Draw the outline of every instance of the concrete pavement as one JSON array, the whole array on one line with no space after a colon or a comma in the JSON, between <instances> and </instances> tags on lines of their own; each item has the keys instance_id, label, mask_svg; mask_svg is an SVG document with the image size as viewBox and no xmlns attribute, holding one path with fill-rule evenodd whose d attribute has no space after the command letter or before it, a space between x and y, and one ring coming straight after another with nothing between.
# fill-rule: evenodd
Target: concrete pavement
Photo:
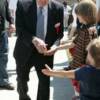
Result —
<instances>
[{"instance_id":1,"label":"concrete pavement","mask_svg":"<svg viewBox=\"0 0 100 100\"><path fill-rule=\"evenodd\" d=\"M69 79L63 78L53 78L51 77L50 93L50 100L71 100L72 95L74 94L73 89L71 85L71 83ZM7 70L9 74L9 78L12 83L14 84L15 88L15 90L14 91L4 90L0 90L0 100L18 100L18 95L16 89L16 66L15 61L12 55L13 54L13 50L16 39L16 37L13 37L9 38L9 58ZM36 94L38 83L38 79L35 71L33 67L30 73L30 80L28 84L29 86L29 90L28 94L29 94L32 100L36 100ZM57 52L56 51L54 62L54 69L61 69L67 65L68 65L67 60L66 52L65 50L61 50Z\"/></svg>"}]
</instances>

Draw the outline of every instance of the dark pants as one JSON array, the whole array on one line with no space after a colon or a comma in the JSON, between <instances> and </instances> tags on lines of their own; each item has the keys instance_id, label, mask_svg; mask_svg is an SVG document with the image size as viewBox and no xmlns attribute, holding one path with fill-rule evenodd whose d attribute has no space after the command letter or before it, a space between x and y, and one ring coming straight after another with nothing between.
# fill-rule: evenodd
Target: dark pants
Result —
<instances>
[{"instance_id":1,"label":"dark pants","mask_svg":"<svg viewBox=\"0 0 100 100\"><path fill-rule=\"evenodd\" d=\"M45 75L41 72L41 69L44 68L44 64L46 63L50 65L52 68L53 59L47 59L47 58L45 59L40 57L40 60L39 58L35 56L35 59L34 56L31 56L26 65L25 63L25 66L21 66L17 65L17 83L18 89L17 87L19 95L19 100L30 100L28 94L27 96L28 88L27 83L29 79L29 74L30 70L34 64L36 70L39 81L38 87L37 100L49 100L49 92L50 88L49 90L50 82L50 77L49 77ZM38 63L36 64L37 61L36 60L35 62L36 58L38 58Z\"/></svg>"}]
</instances>

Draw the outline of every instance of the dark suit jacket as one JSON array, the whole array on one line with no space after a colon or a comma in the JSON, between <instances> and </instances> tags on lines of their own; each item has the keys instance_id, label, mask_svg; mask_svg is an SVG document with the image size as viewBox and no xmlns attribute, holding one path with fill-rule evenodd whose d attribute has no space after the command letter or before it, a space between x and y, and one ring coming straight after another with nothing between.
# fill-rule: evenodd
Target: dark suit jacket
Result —
<instances>
[{"instance_id":1,"label":"dark suit jacket","mask_svg":"<svg viewBox=\"0 0 100 100\"><path fill-rule=\"evenodd\" d=\"M20 0L22 1L18 1L16 15L16 32L18 36L16 43L14 52L14 56L16 60L17 64L23 64L21 65L25 64L32 53L33 52L38 53L32 43L32 37L36 35L36 28L37 18L37 14L36 1L34 0ZM63 9L62 5L57 2L51 2L48 7L48 15L47 28L47 32L46 36L45 41L48 45L48 48L50 48L54 43L57 39L62 38L63 34ZM55 27L53 26L59 22L61 23L60 28L59 34L58 32L57 34ZM36 57L35 61L37 59L38 62L39 58L38 60Z\"/></svg>"},{"instance_id":2,"label":"dark suit jacket","mask_svg":"<svg viewBox=\"0 0 100 100\"><path fill-rule=\"evenodd\" d=\"M14 22L13 18L12 18L8 7L8 3L7 0L3 0L2 2L2 6L0 3L0 35L1 33L1 32L5 30L5 20L6 20L11 24L15 23Z\"/></svg>"}]
</instances>

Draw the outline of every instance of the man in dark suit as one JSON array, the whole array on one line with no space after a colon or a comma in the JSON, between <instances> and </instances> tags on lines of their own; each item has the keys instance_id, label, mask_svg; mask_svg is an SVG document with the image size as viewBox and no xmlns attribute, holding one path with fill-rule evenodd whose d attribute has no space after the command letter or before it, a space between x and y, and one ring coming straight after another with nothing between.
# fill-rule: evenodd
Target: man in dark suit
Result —
<instances>
[{"instance_id":1,"label":"man in dark suit","mask_svg":"<svg viewBox=\"0 0 100 100\"><path fill-rule=\"evenodd\" d=\"M9 82L8 78L8 74L6 68L7 68L8 56L8 35L6 31L5 23L6 19L9 23L9 28L10 30L8 31L13 32L15 29L13 22L14 22L12 17L11 16L8 8L8 4L7 0L0 0L0 89L4 89L13 90L14 88Z\"/></svg>"},{"instance_id":2,"label":"man in dark suit","mask_svg":"<svg viewBox=\"0 0 100 100\"><path fill-rule=\"evenodd\" d=\"M36 70L39 81L38 88L37 100L49 100L49 92L50 78L42 74L41 69L43 69L45 64L47 64L51 66L53 65L53 57L56 50L56 48L59 44L60 40L63 36L63 6L57 2L56 1L46 0L20 0L19 2L18 0L16 15L16 32L18 36L16 43L14 52L14 56L16 61L17 67L17 81L19 97L19 100L30 100L30 98L27 94L28 89L27 84L28 79L29 81L29 74L30 70L34 64ZM42 8L42 13L43 15L39 16L40 8ZM38 21L43 18L41 18L41 16L44 16L44 23L42 19L40 22ZM42 28L43 26L43 30ZM40 30L42 31L39 31Z\"/></svg>"}]
</instances>

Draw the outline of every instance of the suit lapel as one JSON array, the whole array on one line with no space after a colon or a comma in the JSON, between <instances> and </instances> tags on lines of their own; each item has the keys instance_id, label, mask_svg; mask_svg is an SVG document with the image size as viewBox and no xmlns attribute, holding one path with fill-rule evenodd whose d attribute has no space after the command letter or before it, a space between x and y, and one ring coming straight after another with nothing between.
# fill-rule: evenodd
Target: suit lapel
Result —
<instances>
[{"instance_id":1,"label":"suit lapel","mask_svg":"<svg viewBox=\"0 0 100 100\"><path fill-rule=\"evenodd\" d=\"M35 4L34 0L32 1L34 2L30 4L28 11L28 18L30 26L30 30L31 28L34 33L35 36L36 30L36 25L37 19L37 15L36 2Z\"/></svg>"},{"instance_id":2,"label":"suit lapel","mask_svg":"<svg viewBox=\"0 0 100 100\"><path fill-rule=\"evenodd\" d=\"M47 32L48 34L50 29L51 23L52 19L51 21L52 17L51 19L52 16L51 11L52 13L51 9L52 11L51 3L49 3L48 8L48 14L47 27Z\"/></svg>"}]
</instances>

